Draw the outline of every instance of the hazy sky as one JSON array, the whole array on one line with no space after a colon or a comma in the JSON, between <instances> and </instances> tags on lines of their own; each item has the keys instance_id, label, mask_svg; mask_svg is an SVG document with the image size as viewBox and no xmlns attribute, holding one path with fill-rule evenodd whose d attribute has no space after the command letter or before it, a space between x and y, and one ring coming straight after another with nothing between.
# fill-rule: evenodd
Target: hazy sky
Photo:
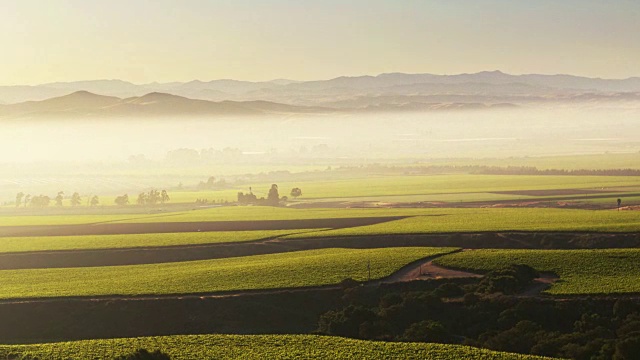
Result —
<instances>
[{"instance_id":1,"label":"hazy sky","mask_svg":"<svg viewBox=\"0 0 640 360\"><path fill-rule=\"evenodd\" d=\"M59 81L118 78L135 82L205 80L228 78L248 80L267 80L277 78L320 79L346 75L378 74L384 72L402 72L447 74L499 69L511 73L567 73L598 77L618 77L640 76L640 0L342 0L89 0L0 0L0 85L31 84Z\"/></svg>"}]
</instances>

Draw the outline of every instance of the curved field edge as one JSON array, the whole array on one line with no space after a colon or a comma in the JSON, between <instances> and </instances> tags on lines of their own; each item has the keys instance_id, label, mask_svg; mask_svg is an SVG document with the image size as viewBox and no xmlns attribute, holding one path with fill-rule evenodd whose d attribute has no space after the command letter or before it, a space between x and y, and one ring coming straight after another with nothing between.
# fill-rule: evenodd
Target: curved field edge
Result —
<instances>
[{"instance_id":1,"label":"curved field edge","mask_svg":"<svg viewBox=\"0 0 640 360\"><path fill-rule=\"evenodd\" d=\"M560 277L545 293L556 295L600 295L640 293L640 249L546 250L506 250L485 249L460 252L443 256L434 260L435 264L446 267L470 271L485 272L513 264L523 264L528 265L542 272L552 272Z\"/></svg>"},{"instance_id":2,"label":"curved field edge","mask_svg":"<svg viewBox=\"0 0 640 360\"><path fill-rule=\"evenodd\" d=\"M132 353L142 348L152 351L160 350L175 360L200 359L376 359L427 359L440 360L459 359L482 360L508 360L512 359L533 360L550 359L542 357L498 352L465 346L428 343L402 343L367 341L335 337L310 335L177 335L171 336L94 340L28 345L0 345L0 357L12 358L31 357L56 360L61 359L108 359Z\"/></svg>"},{"instance_id":3,"label":"curved field edge","mask_svg":"<svg viewBox=\"0 0 640 360\"><path fill-rule=\"evenodd\" d=\"M154 295L187 294L250 290L326 286L337 284L348 277L362 282L367 280L370 272L372 280L387 277L408 264L420 259L448 253L458 250L457 248L400 247L396 248L356 249L336 248L219 259L142 265L14 270L0 270L0 298L5 299L29 298Z\"/></svg>"},{"instance_id":4,"label":"curved field edge","mask_svg":"<svg viewBox=\"0 0 640 360\"><path fill-rule=\"evenodd\" d=\"M307 229L303 230L263 230L241 231L193 232L174 233L140 234L94 235L26 237L0 237L0 253L47 251L116 249L196 245L255 241L278 237L285 235L311 231L318 231L323 229Z\"/></svg>"}]
</instances>

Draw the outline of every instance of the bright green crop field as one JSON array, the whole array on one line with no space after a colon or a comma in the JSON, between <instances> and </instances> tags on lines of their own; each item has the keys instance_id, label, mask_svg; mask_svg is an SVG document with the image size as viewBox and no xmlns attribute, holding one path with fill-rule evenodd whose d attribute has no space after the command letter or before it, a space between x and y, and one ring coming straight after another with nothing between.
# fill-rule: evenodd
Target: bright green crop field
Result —
<instances>
[{"instance_id":1,"label":"bright green crop field","mask_svg":"<svg viewBox=\"0 0 640 360\"><path fill-rule=\"evenodd\" d=\"M253 241L313 230L309 230L235 231L205 232L194 232L151 234L103 235L87 236L56 236L34 237L14 237L0 238L0 253L43 251L78 250L151 247L206 244Z\"/></svg>"},{"instance_id":2,"label":"bright green crop field","mask_svg":"<svg viewBox=\"0 0 640 360\"><path fill-rule=\"evenodd\" d=\"M466 209L427 209L421 210L424 215L372 225L331 230L327 231L303 233L287 236L291 238L374 235L387 234L447 233L457 232L519 231L581 231L604 232L627 232L640 231L640 215L634 211L598 210L600 211L565 209L528 208L468 208Z\"/></svg>"},{"instance_id":3,"label":"bright green crop field","mask_svg":"<svg viewBox=\"0 0 640 360\"><path fill-rule=\"evenodd\" d=\"M437 258L434 262L441 266L483 272L513 264L525 264L544 272L553 272L561 278L546 292L555 295L601 294L640 293L640 249L596 249L594 250L475 250L456 253Z\"/></svg>"},{"instance_id":4,"label":"bright green crop field","mask_svg":"<svg viewBox=\"0 0 640 360\"><path fill-rule=\"evenodd\" d=\"M424 258L452 252L456 248L438 248L413 247L407 248L355 249L325 249L209 260L125 266L12 270L0 271L0 298L21 298L87 296L200 293L255 289L266 289L315 286L336 284L347 278L363 281L368 279L367 263L371 262L371 279L379 279L390 275L409 263Z\"/></svg>"},{"instance_id":5,"label":"bright green crop field","mask_svg":"<svg viewBox=\"0 0 640 360\"><path fill-rule=\"evenodd\" d=\"M497 231L575 231L620 232L640 231L640 215L635 211L593 210L543 208L385 208L363 209L301 209L248 206L231 206L159 215L135 215L128 218L122 218L115 222L138 223L172 222L231 221L277 220L378 217L395 216L406 216L410 218L368 226L340 229L303 235L307 236L330 236L411 233ZM0 221L8 220L12 225L61 224L78 224L87 221L100 222L106 219L98 217L70 216L65 217L51 216L23 216L19 217L1 217ZM112 217L105 214L105 218Z\"/></svg>"},{"instance_id":6,"label":"bright green crop field","mask_svg":"<svg viewBox=\"0 0 640 360\"><path fill-rule=\"evenodd\" d=\"M0 346L0 357L15 358L26 356L55 360L70 359L109 359L133 353L139 349L151 351L159 350L169 355L175 360L208 359L395 359L429 359L434 360L467 359L471 360L546 359L541 357L505 353L457 345L432 344L428 343L402 343L367 341L325 336L303 335L178 335L174 336L75 341L71 342L25 345L8 345Z\"/></svg>"}]
</instances>

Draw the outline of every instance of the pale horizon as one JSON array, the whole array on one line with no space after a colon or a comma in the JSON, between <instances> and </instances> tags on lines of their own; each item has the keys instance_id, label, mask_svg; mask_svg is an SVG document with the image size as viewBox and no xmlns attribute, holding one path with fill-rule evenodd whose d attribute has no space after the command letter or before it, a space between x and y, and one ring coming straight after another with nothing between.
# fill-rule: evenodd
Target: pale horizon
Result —
<instances>
[{"instance_id":1,"label":"pale horizon","mask_svg":"<svg viewBox=\"0 0 640 360\"><path fill-rule=\"evenodd\" d=\"M191 0L175 3L168 1L84 1L67 0L44 2L28 0L20 2L3 1L3 11L0 15L0 41L3 45L3 56L0 60L0 85L28 85L101 79L119 79L137 84L156 82L182 82L194 80L227 79L250 81L268 81L274 79L314 80L395 72L443 74L473 73L498 69L508 74L567 74L596 78L618 79L640 76L637 61L640 56L640 44L635 37L640 31L640 3L626 0L603 3L595 1L578 1L521 3L501 0L440 2L436 1L380 1L322 2L279 0L266 3L254 0L233 2Z\"/></svg>"}]
</instances>

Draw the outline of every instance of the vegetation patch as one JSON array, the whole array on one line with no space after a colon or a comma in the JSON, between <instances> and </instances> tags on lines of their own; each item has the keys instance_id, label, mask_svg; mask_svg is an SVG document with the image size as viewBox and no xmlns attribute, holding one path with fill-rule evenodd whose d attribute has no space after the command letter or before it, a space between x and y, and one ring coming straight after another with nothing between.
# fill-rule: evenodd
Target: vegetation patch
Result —
<instances>
[{"instance_id":1,"label":"vegetation patch","mask_svg":"<svg viewBox=\"0 0 640 360\"><path fill-rule=\"evenodd\" d=\"M326 249L241 257L209 260L125 266L12 270L0 271L0 298L23 298L160 294L180 294L259 289L306 287L336 284L348 278L365 282L369 277L369 269L371 279L379 279L390 275L411 262L428 257L453 252L456 248L439 248L411 247L406 248L356 249Z\"/></svg>"},{"instance_id":2,"label":"vegetation patch","mask_svg":"<svg viewBox=\"0 0 640 360\"><path fill-rule=\"evenodd\" d=\"M551 272L561 277L545 292L555 295L640 293L640 249L605 249L583 250L477 250L461 252L444 256L434 260L437 265L472 271L487 272L513 264L522 265L527 265L541 272Z\"/></svg>"},{"instance_id":3,"label":"vegetation patch","mask_svg":"<svg viewBox=\"0 0 640 360\"><path fill-rule=\"evenodd\" d=\"M541 231L620 232L631 232L640 231L640 219L635 212L603 210L597 211L587 210L532 208L475 208L473 209L422 209L423 216L416 216L400 220L371 225L292 235L287 237L295 238L400 234L474 232L517 231Z\"/></svg>"},{"instance_id":4,"label":"vegetation patch","mask_svg":"<svg viewBox=\"0 0 640 360\"><path fill-rule=\"evenodd\" d=\"M14 237L0 238L0 253L43 251L78 250L109 249L190 245L241 242L253 241L312 230L267 230L263 231L235 231L171 233L149 234L96 235L88 236L54 236L32 237Z\"/></svg>"},{"instance_id":5,"label":"vegetation patch","mask_svg":"<svg viewBox=\"0 0 640 360\"><path fill-rule=\"evenodd\" d=\"M466 346L423 343L402 343L356 340L337 337L304 335L179 335L171 336L118 339L92 340L45 344L0 346L0 356L9 358L75 359L113 359L144 349L149 352L160 351L175 360L186 359L355 359L431 359L437 360L456 359L484 360L531 359L545 359L541 357L512 354L481 349Z\"/></svg>"}]
</instances>

